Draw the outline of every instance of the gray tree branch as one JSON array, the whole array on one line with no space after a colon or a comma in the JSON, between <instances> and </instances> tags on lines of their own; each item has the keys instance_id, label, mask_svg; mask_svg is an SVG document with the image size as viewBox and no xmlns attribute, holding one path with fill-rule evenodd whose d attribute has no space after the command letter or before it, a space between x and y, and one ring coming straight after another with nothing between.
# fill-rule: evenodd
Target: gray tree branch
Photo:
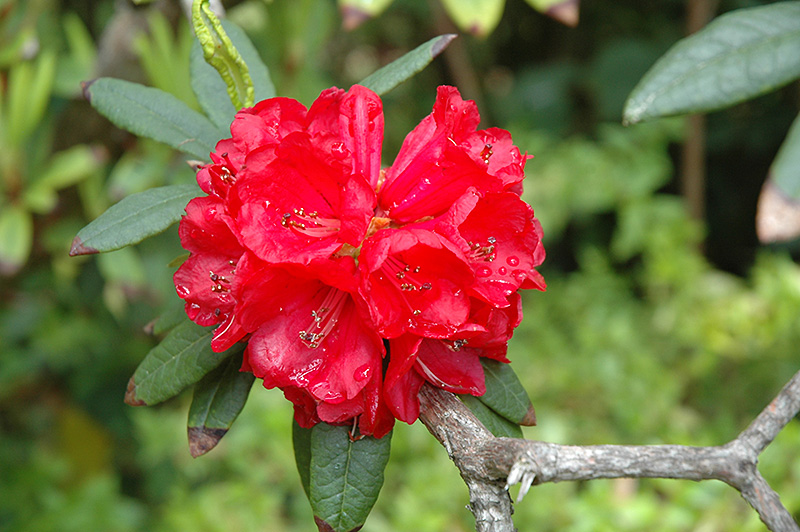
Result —
<instances>
[{"instance_id":1,"label":"gray tree branch","mask_svg":"<svg viewBox=\"0 0 800 532\"><path fill-rule=\"evenodd\" d=\"M758 456L774 439L780 431L800 410L800 372L798 372L775 398L737 438L722 446L698 447L675 445L653 445L639 446L609 445L576 446L526 440L494 437L453 394L427 385L420 392L421 411L420 418L429 430L445 448L458 469L470 491L470 509L475 515L477 532L515 531L511 516L513 509L505 486L522 480L521 496L527 490L526 481L536 483L617 478L664 478L696 480L720 480L737 489L745 500L755 509L766 526L774 532L799 532L800 528L782 504L778 495L757 470Z\"/></svg>"}]
</instances>

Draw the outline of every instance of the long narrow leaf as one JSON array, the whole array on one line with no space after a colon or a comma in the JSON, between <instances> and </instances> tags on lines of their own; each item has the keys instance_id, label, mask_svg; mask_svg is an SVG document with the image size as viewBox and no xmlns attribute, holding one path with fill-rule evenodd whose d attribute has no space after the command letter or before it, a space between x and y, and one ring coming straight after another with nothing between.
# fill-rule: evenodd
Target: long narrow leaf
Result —
<instances>
[{"instance_id":1,"label":"long narrow leaf","mask_svg":"<svg viewBox=\"0 0 800 532\"><path fill-rule=\"evenodd\" d=\"M384 94L422 70L437 56L444 50L457 35L453 34L446 34L434 38L421 45L398 59L378 70L363 80L359 84L371 89L378 94Z\"/></svg>"},{"instance_id":2,"label":"long narrow leaf","mask_svg":"<svg viewBox=\"0 0 800 532\"><path fill-rule=\"evenodd\" d=\"M213 329L201 327L188 320L172 330L161 343L150 351L135 372L129 382L124 401L133 406L153 405L175 396L188 386L196 382L227 359L232 353L242 349L236 346L223 353L215 353L210 346Z\"/></svg>"},{"instance_id":3,"label":"long narrow leaf","mask_svg":"<svg viewBox=\"0 0 800 532\"><path fill-rule=\"evenodd\" d=\"M311 430L310 501L317 525L322 531L348 532L360 529L376 500L384 481L384 470L389 458L391 433L378 440L370 436L354 441L350 438L349 427L319 423Z\"/></svg>"},{"instance_id":4,"label":"long narrow leaf","mask_svg":"<svg viewBox=\"0 0 800 532\"><path fill-rule=\"evenodd\" d=\"M191 456L196 457L211 451L228 431L244 406L255 378L253 374L248 372L241 372L242 356L231 356L227 363L208 374L195 385L194 394L188 417L188 437Z\"/></svg>"},{"instance_id":5,"label":"long narrow leaf","mask_svg":"<svg viewBox=\"0 0 800 532\"><path fill-rule=\"evenodd\" d=\"M624 122L631 124L658 117L696 112L706 112L729 106L770 91L800 77L800 2L793 1L734 11L719 17L701 31L678 42L653 66L631 93L624 109Z\"/></svg>"},{"instance_id":6,"label":"long narrow leaf","mask_svg":"<svg viewBox=\"0 0 800 532\"><path fill-rule=\"evenodd\" d=\"M140 242L146 238L162 232L180 219L188 202L202 192L196 185L174 185L155 188L129 196L117 203L81 230L74 239L70 252L71 256L116 250Z\"/></svg>"},{"instance_id":7,"label":"long narrow leaf","mask_svg":"<svg viewBox=\"0 0 800 532\"><path fill-rule=\"evenodd\" d=\"M218 129L206 117L190 108L177 98L161 90L122 80L109 78L101 78L83 84L84 95L94 108L116 125L137 135L156 140L198 158L206 160L218 141Z\"/></svg>"}]
</instances>

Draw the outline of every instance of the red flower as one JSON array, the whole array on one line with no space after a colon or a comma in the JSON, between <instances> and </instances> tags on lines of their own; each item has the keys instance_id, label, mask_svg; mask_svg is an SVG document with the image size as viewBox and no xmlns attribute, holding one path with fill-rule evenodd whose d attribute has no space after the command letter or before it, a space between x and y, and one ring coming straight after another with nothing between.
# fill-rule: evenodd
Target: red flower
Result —
<instances>
[{"instance_id":1,"label":"red flower","mask_svg":"<svg viewBox=\"0 0 800 532\"><path fill-rule=\"evenodd\" d=\"M207 196L190 201L180 227L181 242L191 255L175 274L176 291L185 301L188 317L203 326L217 325L211 347L220 352L240 340L247 341L242 371L252 371L268 388L279 387L294 405L297 422L306 428L318 422L349 423L357 417L360 433L381 436L390 430L395 418L411 423L419 414L418 390L425 381L456 393L484 394L482 356L506 362L506 344L522 317L518 289L546 287L536 268L544 258L541 228L532 211L519 197L527 156L520 153L504 129L476 130L480 119L474 102L462 100L456 88L440 87L433 111L408 135L394 164L382 172L380 162L383 126L382 105L376 93L356 85L347 92L335 88L324 91L308 110L294 100L276 97L239 112L231 127L232 138L220 141L210 163L196 177Z\"/></svg>"}]
</instances>

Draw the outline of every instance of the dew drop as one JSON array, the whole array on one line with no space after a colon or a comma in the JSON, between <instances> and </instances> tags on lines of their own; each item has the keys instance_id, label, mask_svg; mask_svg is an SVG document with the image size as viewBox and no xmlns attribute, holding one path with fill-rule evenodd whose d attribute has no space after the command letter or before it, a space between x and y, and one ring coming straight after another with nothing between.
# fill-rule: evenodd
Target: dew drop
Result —
<instances>
[{"instance_id":1,"label":"dew drop","mask_svg":"<svg viewBox=\"0 0 800 532\"><path fill-rule=\"evenodd\" d=\"M479 268L478 268L475 274L479 277L484 277L482 278L488 277L492 275L492 271L489 267L483 266Z\"/></svg>"},{"instance_id":2,"label":"dew drop","mask_svg":"<svg viewBox=\"0 0 800 532\"><path fill-rule=\"evenodd\" d=\"M505 267L502 267L498 268L498 274L500 275L504 275L507 273L507 269Z\"/></svg>"},{"instance_id":3,"label":"dew drop","mask_svg":"<svg viewBox=\"0 0 800 532\"><path fill-rule=\"evenodd\" d=\"M508 256L506 260L507 264L513 267L514 266L518 266L520 261L518 257L511 255L513 256Z\"/></svg>"},{"instance_id":4,"label":"dew drop","mask_svg":"<svg viewBox=\"0 0 800 532\"><path fill-rule=\"evenodd\" d=\"M336 157L340 159L345 157L346 153L346 149L343 142L334 142L331 147L331 153Z\"/></svg>"},{"instance_id":5,"label":"dew drop","mask_svg":"<svg viewBox=\"0 0 800 532\"><path fill-rule=\"evenodd\" d=\"M180 297L184 299L188 297L189 296L191 292L190 292L189 288L183 285L176 285L176 291L179 296Z\"/></svg>"},{"instance_id":6,"label":"dew drop","mask_svg":"<svg viewBox=\"0 0 800 532\"><path fill-rule=\"evenodd\" d=\"M212 207L205 210L204 215L206 221L212 221L215 217L217 213L217 209Z\"/></svg>"},{"instance_id":7,"label":"dew drop","mask_svg":"<svg viewBox=\"0 0 800 532\"><path fill-rule=\"evenodd\" d=\"M516 270L512 273L517 282L521 283L526 279L527 275L525 271L523 270Z\"/></svg>"},{"instance_id":8,"label":"dew drop","mask_svg":"<svg viewBox=\"0 0 800 532\"><path fill-rule=\"evenodd\" d=\"M355 370L354 375L355 380L360 382L365 380L369 377L370 373L370 368L368 364L366 364Z\"/></svg>"}]
</instances>

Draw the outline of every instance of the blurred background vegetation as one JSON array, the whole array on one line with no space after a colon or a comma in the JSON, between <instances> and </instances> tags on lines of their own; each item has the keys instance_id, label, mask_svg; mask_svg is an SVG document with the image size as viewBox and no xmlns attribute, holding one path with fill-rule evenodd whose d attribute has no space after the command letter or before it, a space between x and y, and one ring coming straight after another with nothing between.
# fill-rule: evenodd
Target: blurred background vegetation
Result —
<instances>
[{"instance_id":1,"label":"blurred background vegetation","mask_svg":"<svg viewBox=\"0 0 800 532\"><path fill-rule=\"evenodd\" d=\"M526 437L564 443L644 443L721 444L737 435L800 366L800 274L797 243L759 247L753 230L757 192L800 103L797 84L707 118L704 215L691 217L679 187L686 122L681 118L624 128L619 123L624 99L647 68L686 31L686 0L596 0L583 2L579 27L569 28L532 10L523 0L508 0L498 27L485 39L463 35L440 60L384 97L386 120L385 165L391 161L405 135L431 108L437 84L454 84L480 105L484 125L510 129L517 145L535 156L527 165L526 193L545 229L547 292L525 294L525 319L512 342L510 356L537 409L540 425L526 430ZM94 257L68 258L67 253L75 232L121 197L157 185L192 181L192 170L176 152L112 128L82 100L79 81L107 75L143 82L168 91L196 107L188 82L190 31L178 3L162 0L140 6L121 0L0 0L0 529L6 531L298 531L312 528L311 515L295 470L290 441L291 408L278 391L254 387L245 410L217 449L195 461L188 453L185 430L189 395L154 408L134 409L121 402L128 378L157 339L145 333L151 319L179 305L167 264L181 252L175 229L130 249ZM433 36L455 29L437 1L397 0L381 15L346 33L334 0L248 0L224 3L228 17L247 31L270 68L279 93L310 103L322 89L334 85L346 87ZM719 483L619 480L539 486L515 510L519 530L746 531L764 528L736 492ZM420 424L397 426L384 488L365 530L466 531L473 529L466 488L445 453ZM800 425L793 421L762 457L762 470L796 517L800 517ZM768 3L754 0L721 0L716 12Z\"/></svg>"}]
</instances>

